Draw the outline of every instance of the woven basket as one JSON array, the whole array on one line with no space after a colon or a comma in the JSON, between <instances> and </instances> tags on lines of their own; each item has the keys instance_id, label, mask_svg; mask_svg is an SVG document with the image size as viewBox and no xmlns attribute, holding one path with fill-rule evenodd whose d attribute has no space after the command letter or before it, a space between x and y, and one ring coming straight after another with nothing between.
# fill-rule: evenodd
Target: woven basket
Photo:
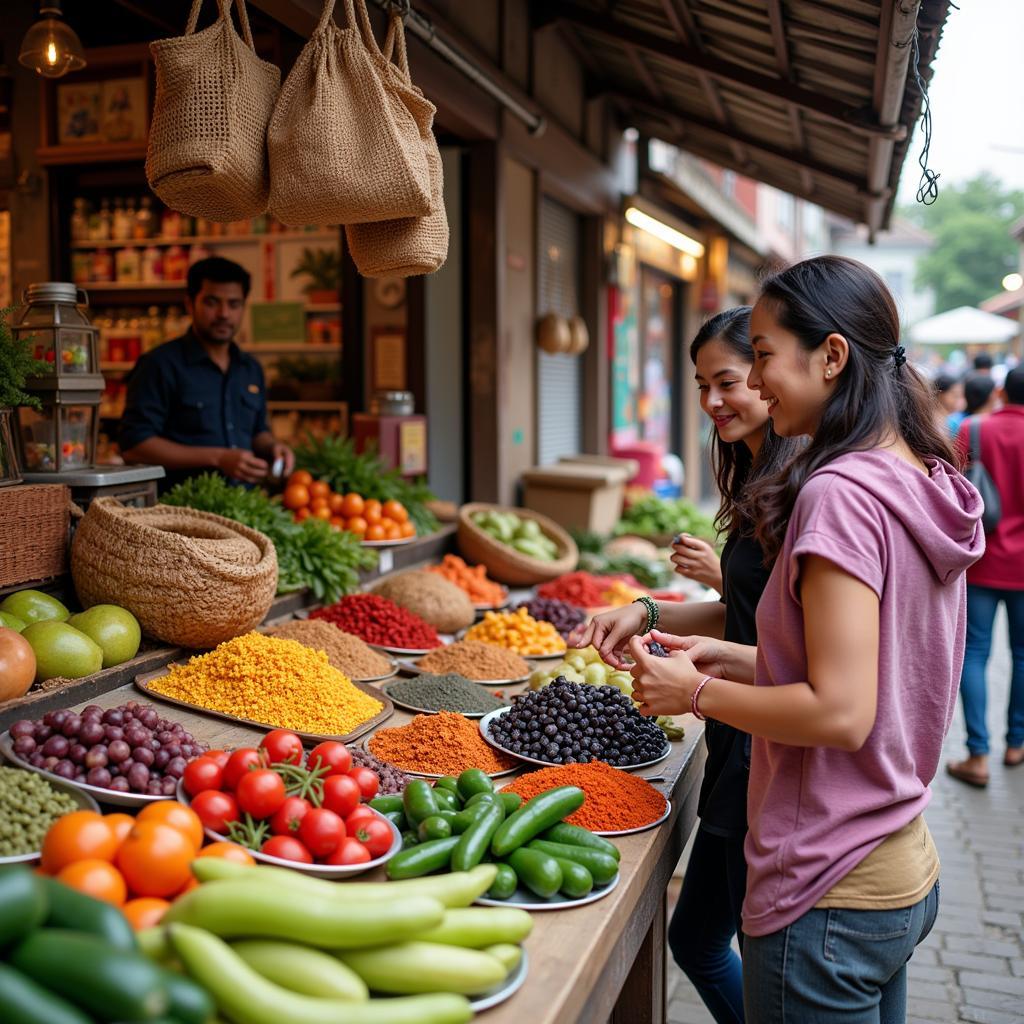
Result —
<instances>
[{"instance_id":1,"label":"woven basket","mask_svg":"<svg viewBox=\"0 0 1024 1024\"><path fill-rule=\"evenodd\" d=\"M459 512L457 534L458 547L466 560L484 565L492 579L511 585L531 585L548 581L575 569L579 558L577 546L569 534L551 519L532 510L481 503L463 505ZM498 541L477 526L471 519L476 512L492 510L512 511L522 519L531 519L537 522L545 535L557 544L560 556L554 561L548 562L527 556Z\"/></svg>"},{"instance_id":2,"label":"woven basket","mask_svg":"<svg viewBox=\"0 0 1024 1024\"><path fill-rule=\"evenodd\" d=\"M10 586L60 575L66 571L71 504L69 487L63 485L41 484L14 486L0 488L0 586Z\"/></svg>"},{"instance_id":3,"label":"woven basket","mask_svg":"<svg viewBox=\"0 0 1024 1024\"><path fill-rule=\"evenodd\" d=\"M94 499L78 527L72 548L71 568L76 590L84 608L100 603L119 604L134 613L146 634L170 644L196 648L208 648L254 629L268 613L277 588L277 560L274 545L265 535L225 518L192 509L159 505L147 509L128 508L111 498Z\"/></svg>"}]
</instances>

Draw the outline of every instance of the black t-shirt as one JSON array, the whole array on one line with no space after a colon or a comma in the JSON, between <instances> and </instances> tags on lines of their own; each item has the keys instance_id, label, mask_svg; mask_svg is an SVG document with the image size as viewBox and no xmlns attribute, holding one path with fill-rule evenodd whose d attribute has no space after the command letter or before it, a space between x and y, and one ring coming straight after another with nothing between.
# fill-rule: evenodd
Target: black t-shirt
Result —
<instances>
[{"instance_id":1,"label":"black t-shirt","mask_svg":"<svg viewBox=\"0 0 1024 1024\"><path fill-rule=\"evenodd\" d=\"M704 726L708 754L698 806L702 829L716 835L730 837L744 834L747 828L746 805L750 757L750 738L748 734L709 718ZM757 642L755 614L757 606L770 574L770 568L765 567L761 548L753 538L735 529L730 535L721 554L725 611L724 640L754 646Z\"/></svg>"}]
</instances>

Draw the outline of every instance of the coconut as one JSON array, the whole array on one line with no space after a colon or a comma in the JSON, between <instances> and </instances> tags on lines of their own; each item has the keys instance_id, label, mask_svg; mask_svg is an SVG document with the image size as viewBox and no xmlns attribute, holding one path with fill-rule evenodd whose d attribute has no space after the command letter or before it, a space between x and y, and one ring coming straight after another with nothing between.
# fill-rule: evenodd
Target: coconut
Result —
<instances>
[{"instance_id":1,"label":"coconut","mask_svg":"<svg viewBox=\"0 0 1024 1024\"><path fill-rule=\"evenodd\" d=\"M372 592L388 599L419 616L441 633L453 633L472 624L475 618L475 610L469 597L462 589L437 574L418 570L402 573L384 580L374 587Z\"/></svg>"}]
</instances>

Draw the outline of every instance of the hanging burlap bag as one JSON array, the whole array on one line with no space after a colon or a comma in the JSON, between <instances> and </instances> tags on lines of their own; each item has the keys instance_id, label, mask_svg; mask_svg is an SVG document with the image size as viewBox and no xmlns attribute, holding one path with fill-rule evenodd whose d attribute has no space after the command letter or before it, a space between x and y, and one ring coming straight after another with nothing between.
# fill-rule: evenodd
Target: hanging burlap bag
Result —
<instances>
[{"instance_id":1,"label":"hanging burlap bag","mask_svg":"<svg viewBox=\"0 0 1024 1024\"><path fill-rule=\"evenodd\" d=\"M436 140L432 131L433 109L423 106L415 113L430 175L432 210L427 216L347 225L346 237L353 260L360 274L365 277L405 277L432 273L443 265L447 257L449 230L443 199L443 168ZM383 55L378 55L381 73L392 77L404 87L422 95L411 82L402 19L396 15L391 18ZM375 48L371 33L368 48ZM397 65L391 61L393 53L397 58Z\"/></svg>"},{"instance_id":2,"label":"hanging burlap bag","mask_svg":"<svg viewBox=\"0 0 1024 1024\"><path fill-rule=\"evenodd\" d=\"M431 209L430 174L417 120L425 108L433 115L432 105L396 76L382 74L380 50L368 48L363 36L370 25L364 0L343 0L349 27L340 30L333 20L334 0L325 0L320 21L284 83L268 132L271 183L270 212L287 225L327 225L360 223L426 215Z\"/></svg>"},{"instance_id":3,"label":"hanging burlap bag","mask_svg":"<svg viewBox=\"0 0 1024 1024\"><path fill-rule=\"evenodd\" d=\"M217 0L220 14L216 22L200 32L195 31L202 0L194 0L184 35L151 43L156 70L156 94L146 162L147 179L154 192L169 208L189 215L224 222L246 219L266 212L269 187L266 148L267 127L280 89L280 69L256 56L244 0L235 0L244 40L236 32L231 20L231 0Z\"/></svg>"}]
</instances>

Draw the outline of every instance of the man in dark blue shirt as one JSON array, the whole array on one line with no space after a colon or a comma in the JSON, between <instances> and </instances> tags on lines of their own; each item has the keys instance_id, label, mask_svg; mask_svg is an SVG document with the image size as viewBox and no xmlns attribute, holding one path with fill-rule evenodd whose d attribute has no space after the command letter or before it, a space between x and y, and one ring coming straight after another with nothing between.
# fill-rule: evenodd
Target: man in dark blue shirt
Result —
<instances>
[{"instance_id":1,"label":"man in dark blue shirt","mask_svg":"<svg viewBox=\"0 0 1024 1024\"><path fill-rule=\"evenodd\" d=\"M141 356L128 378L127 399L120 430L120 444L125 461L165 466L167 474L162 490L201 472L215 470L234 480L253 485L265 479L276 461L285 476L293 470L294 456L289 446L276 441L268 426L263 368L255 358L241 350L233 339L239 329L250 287L250 274L238 264L216 256L195 263L188 272L186 308L193 322L188 332Z\"/></svg>"}]
</instances>

